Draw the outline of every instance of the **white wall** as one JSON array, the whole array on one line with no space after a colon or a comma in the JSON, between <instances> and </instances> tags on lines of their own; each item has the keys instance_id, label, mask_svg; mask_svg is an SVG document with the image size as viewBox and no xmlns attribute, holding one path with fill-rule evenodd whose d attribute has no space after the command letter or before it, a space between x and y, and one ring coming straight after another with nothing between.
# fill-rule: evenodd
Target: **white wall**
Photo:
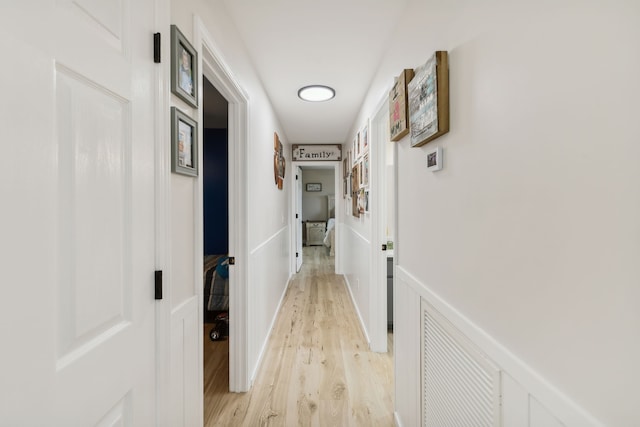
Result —
<instances>
[{"instance_id":1,"label":"white wall","mask_svg":"<svg viewBox=\"0 0 640 427\"><path fill-rule=\"evenodd\" d=\"M640 310L636 307L640 297L640 209L639 184L640 133L637 127L640 65L640 3L633 1L509 1L475 2L464 0L453 2L412 2L374 81L354 129L369 116L403 68L416 68L435 50L448 50L450 56L451 132L421 148L411 148L407 137L398 143L398 222L396 254L400 271L414 278L412 291L404 289L409 281L396 283L396 312L416 309L401 305L417 297L441 298L478 330L495 340L496 358L521 367L501 366L512 379L525 384L534 401L548 408L559 421L571 426L572 415L585 410L605 425L628 426L640 424L637 384L640 380ZM396 356L407 363L396 372L396 384L410 385L418 375L414 342L419 336L405 337L407 331L415 331L412 315L396 316ZM400 421L412 426L419 399L412 398L415 388L397 387L396 403ZM444 149L444 170L434 174L425 170L425 149L437 146ZM366 222L345 218L346 228L367 238ZM352 266L350 280L357 275Z\"/></svg>"},{"instance_id":2,"label":"white wall","mask_svg":"<svg viewBox=\"0 0 640 427\"><path fill-rule=\"evenodd\" d=\"M328 201L328 195L335 195L335 181L334 168L329 169L303 169L302 178L303 185L302 194L302 221L320 221L328 219L328 213L327 209ZM318 192L306 192L306 183L318 183L322 184L322 191Z\"/></svg>"},{"instance_id":3,"label":"white wall","mask_svg":"<svg viewBox=\"0 0 640 427\"><path fill-rule=\"evenodd\" d=\"M284 152L289 163L290 146L278 122L260 81L247 55L238 33L222 1L182 0L171 3L171 23L176 24L187 38L194 43L194 15L198 16L205 25L225 63L248 98L249 120L247 152L251 153L246 164L248 188L247 204L248 212L247 231L249 259L237 259L237 263L244 263L249 266L247 285L248 303L246 308L249 334L247 338L249 374L255 374L270 328L289 277L289 228L288 202L290 189L285 180L284 190L277 190L273 175L273 133L277 132L285 145ZM171 262L170 289L172 312L172 353L180 356L173 357L171 368L180 374L172 374L172 388L185 386L184 395L188 395L191 388L196 387L193 370L198 368L197 364L184 364L183 360L194 360L191 355L181 355L194 351L189 335L194 324L192 314L201 305L195 287L194 260L199 261L202 254L194 253L195 242L201 237L194 234L194 209L196 184L194 179L174 174L171 178ZM172 94L171 102L193 117L198 118L197 112ZM167 27L164 39L168 42L169 32ZM181 348L184 342L189 342L190 347ZM195 403L185 400L187 406ZM186 407L185 415L192 409ZM182 420L185 426L189 420ZM175 425L181 425L174 419Z\"/></svg>"},{"instance_id":4,"label":"white wall","mask_svg":"<svg viewBox=\"0 0 640 427\"><path fill-rule=\"evenodd\" d=\"M371 215L362 213L358 219L352 215L352 201L348 197L344 202L341 210L336 212L336 221L340 223L342 231L337 245L340 247L341 267L337 272L343 274L350 292L365 335L370 344L370 338L373 325L370 314L371 306L371 297L374 290L371 281ZM353 130L347 142L343 146L343 155L347 156L347 152L352 146L352 142L359 131L363 129L368 120L362 120L357 123L357 127ZM370 165L375 161L373 153L375 149L370 146L369 151ZM368 129L369 142L371 146L371 129ZM344 170L339 174L342 178Z\"/></svg>"}]
</instances>

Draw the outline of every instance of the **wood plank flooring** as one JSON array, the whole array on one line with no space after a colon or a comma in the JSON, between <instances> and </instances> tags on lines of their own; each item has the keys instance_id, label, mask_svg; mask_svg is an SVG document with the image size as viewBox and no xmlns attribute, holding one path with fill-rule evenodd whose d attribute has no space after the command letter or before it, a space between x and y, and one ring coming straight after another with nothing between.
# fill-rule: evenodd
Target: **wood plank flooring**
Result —
<instances>
[{"instance_id":1,"label":"wood plank flooring","mask_svg":"<svg viewBox=\"0 0 640 427\"><path fill-rule=\"evenodd\" d=\"M212 342L208 339L209 326L205 324L204 364L204 426L393 426L393 355L392 335L389 336L390 351L385 354L374 353L369 350L342 277L334 274L333 257L328 257L326 247L304 247L304 263L301 271L291 281L269 342L260 371L250 393L228 393L228 341Z\"/></svg>"}]
</instances>

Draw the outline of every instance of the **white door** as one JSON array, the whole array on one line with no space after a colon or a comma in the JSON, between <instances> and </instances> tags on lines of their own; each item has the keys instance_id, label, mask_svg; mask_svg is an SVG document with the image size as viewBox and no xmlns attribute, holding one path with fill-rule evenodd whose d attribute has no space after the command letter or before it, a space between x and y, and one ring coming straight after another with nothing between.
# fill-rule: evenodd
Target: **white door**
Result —
<instances>
[{"instance_id":1,"label":"white door","mask_svg":"<svg viewBox=\"0 0 640 427\"><path fill-rule=\"evenodd\" d=\"M387 243L393 239L393 209L394 185L393 167L394 157L392 149L396 146L389 139L389 124L388 103L384 102L370 123L372 128L371 139L371 153L372 165L371 178L375 192L372 191L372 241L376 243L372 244L372 267L371 272L374 282L372 314L371 349L377 352L387 352L387 330L389 322L391 322L389 307L392 303L392 293L389 294L387 265L389 257L393 257L393 251L387 250Z\"/></svg>"},{"instance_id":2,"label":"white door","mask_svg":"<svg viewBox=\"0 0 640 427\"><path fill-rule=\"evenodd\" d=\"M303 241L302 237L303 233L302 214L302 169L297 166L296 173L296 197L295 195L296 202L296 271L299 272L303 261Z\"/></svg>"},{"instance_id":3,"label":"white door","mask_svg":"<svg viewBox=\"0 0 640 427\"><path fill-rule=\"evenodd\" d=\"M152 37L153 33L154 0L32 0L5 2L0 6L0 46L5 58L0 73L2 104L3 154L0 161L1 218L0 223L0 279L3 291L0 306L0 333L3 349L0 355L0 426L150 426L155 424L154 299L154 94L155 90Z\"/></svg>"}]
</instances>

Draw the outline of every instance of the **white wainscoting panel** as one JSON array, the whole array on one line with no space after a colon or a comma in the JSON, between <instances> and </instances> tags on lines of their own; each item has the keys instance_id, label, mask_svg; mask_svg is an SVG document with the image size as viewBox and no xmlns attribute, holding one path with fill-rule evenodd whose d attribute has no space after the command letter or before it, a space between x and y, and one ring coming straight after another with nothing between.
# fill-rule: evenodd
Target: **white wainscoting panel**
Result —
<instances>
[{"instance_id":1,"label":"white wainscoting panel","mask_svg":"<svg viewBox=\"0 0 640 427\"><path fill-rule=\"evenodd\" d=\"M419 363L421 350L415 347L421 342L421 315L420 298L427 302L444 321L452 326L466 340L487 358L500 374L502 393L500 413L501 423L504 427L604 427L601 423L543 378L535 371L463 314L444 300L399 264L396 269L394 296L396 375L396 424L407 426L421 425L421 393L419 383L422 372ZM460 361L460 351L453 347L448 349L441 347L439 357ZM474 419L461 424L452 424L445 421L431 425L458 425L475 427L482 424ZM441 379L447 387L453 387L457 373L449 373ZM456 395L444 403L452 408L460 397ZM447 375L452 380L447 384Z\"/></svg>"},{"instance_id":2,"label":"white wainscoting panel","mask_svg":"<svg viewBox=\"0 0 640 427\"><path fill-rule=\"evenodd\" d=\"M202 423L202 415L198 418L201 406L199 404L202 398L202 391L198 389L201 382L198 377L200 371L198 367L199 360L198 351L202 347L199 342L204 338L198 335L199 328L198 323L198 304L199 298L196 296L191 298L171 312L171 352L170 361L171 421L168 425L179 427L186 427L195 426Z\"/></svg>"},{"instance_id":3,"label":"white wainscoting panel","mask_svg":"<svg viewBox=\"0 0 640 427\"><path fill-rule=\"evenodd\" d=\"M529 426L529 393L510 376L503 372L501 376L503 397L502 401L503 407L503 426Z\"/></svg>"},{"instance_id":4,"label":"white wainscoting panel","mask_svg":"<svg viewBox=\"0 0 640 427\"><path fill-rule=\"evenodd\" d=\"M248 347L248 357L250 380L252 384L258 371L266 346L283 298L286 291L289 277L289 253L290 247L289 232L290 228L288 226L281 229L264 242L250 252L250 267L248 285L249 306L247 310L249 328Z\"/></svg>"},{"instance_id":5,"label":"white wainscoting panel","mask_svg":"<svg viewBox=\"0 0 640 427\"><path fill-rule=\"evenodd\" d=\"M366 338L369 343L370 317L371 284L370 275L370 240L356 231L355 229L342 223L343 247L342 253L343 259L342 267L344 276Z\"/></svg>"},{"instance_id":6,"label":"white wainscoting panel","mask_svg":"<svg viewBox=\"0 0 640 427\"><path fill-rule=\"evenodd\" d=\"M395 379L395 417L399 426L419 426L421 417L420 390L420 343L421 325L420 314L421 310L420 303L420 295L411 286L399 286L394 283L394 357Z\"/></svg>"},{"instance_id":7,"label":"white wainscoting panel","mask_svg":"<svg viewBox=\"0 0 640 427\"><path fill-rule=\"evenodd\" d=\"M529 427L565 427L565 424L562 423L532 396L529 396L530 418Z\"/></svg>"}]
</instances>

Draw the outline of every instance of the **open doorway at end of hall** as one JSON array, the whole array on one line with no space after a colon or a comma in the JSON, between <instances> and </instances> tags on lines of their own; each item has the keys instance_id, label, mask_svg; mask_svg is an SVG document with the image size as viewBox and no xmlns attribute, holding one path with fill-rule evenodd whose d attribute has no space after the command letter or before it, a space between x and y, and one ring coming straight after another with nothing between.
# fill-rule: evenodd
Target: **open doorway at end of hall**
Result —
<instances>
[{"instance_id":1,"label":"open doorway at end of hall","mask_svg":"<svg viewBox=\"0 0 640 427\"><path fill-rule=\"evenodd\" d=\"M215 396L229 391L229 351L228 324L229 320L228 269L229 235L229 209L228 196L229 178L228 159L229 155L228 138L228 102L216 89L208 79L203 78L203 163L202 167L203 181L203 266L204 341L203 350L204 376L203 380L204 392L204 419L208 420L207 413L215 411Z\"/></svg>"},{"instance_id":2,"label":"open doorway at end of hall","mask_svg":"<svg viewBox=\"0 0 640 427\"><path fill-rule=\"evenodd\" d=\"M299 253L297 248L299 266L305 263L305 257L312 257L307 260L315 263L330 264L335 272L335 238L336 202L335 197L336 191L335 166L306 166L300 166L298 191L297 198L300 202L298 206L300 211L295 213L302 219L297 224L296 233L300 233L303 250Z\"/></svg>"}]
</instances>

